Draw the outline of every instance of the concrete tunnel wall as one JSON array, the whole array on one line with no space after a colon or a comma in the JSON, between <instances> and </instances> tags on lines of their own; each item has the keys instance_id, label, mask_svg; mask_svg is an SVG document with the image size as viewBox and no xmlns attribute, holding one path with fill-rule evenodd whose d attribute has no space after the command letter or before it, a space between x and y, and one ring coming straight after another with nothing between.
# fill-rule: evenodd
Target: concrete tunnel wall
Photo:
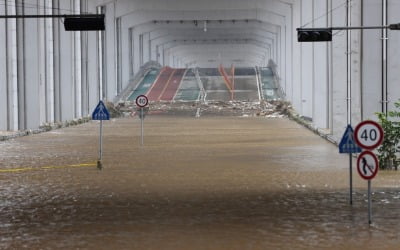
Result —
<instances>
[{"instance_id":1,"label":"concrete tunnel wall","mask_svg":"<svg viewBox=\"0 0 400 250\"><path fill-rule=\"evenodd\" d=\"M392 1L356 0L351 1L339 0L252 0L248 1L234 0L176 0L172 1L146 0L93 1L89 0L32 0L22 1L16 0L0 5L0 14L49 14L89 12L106 14L106 28L105 32L66 32L60 20L42 19L0 19L0 56L0 130L34 129L45 123L60 122L89 115L99 99L111 100L126 87L142 65L151 60L164 66L179 67L216 67L221 63L225 66L266 66L270 58L276 63L281 85L287 98L301 116L310 118L315 127L325 129L335 140L339 139L348 122L347 107L347 93L351 82L352 105L351 122L355 124L362 119L375 119L374 112L393 109L393 102L399 98L400 90L397 86L399 59L397 46L400 32L388 30L387 39L382 39L382 30L372 30L336 31L331 43L297 43L296 27L312 27L378 25L399 22L397 18L400 8L400 3ZM382 52L387 45L387 53Z\"/></svg>"},{"instance_id":2,"label":"concrete tunnel wall","mask_svg":"<svg viewBox=\"0 0 400 250\"><path fill-rule=\"evenodd\" d=\"M386 37L381 29L371 30L335 31L332 42L326 43L293 43L293 58L294 64L299 66L293 68L293 94L290 100L300 115L311 118L315 127L328 129L333 139L339 141L348 123L355 125L362 120L369 119L377 120L375 112L383 112L394 109L394 102L400 98L397 73L400 65L397 46L400 36L398 31L388 31ZM294 2L293 18L295 27L330 27L357 26L379 26L399 22L400 3L393 1L377 1L371 0L361 1L333 1L304 0ZM348 108L347 103L348 93L351 93L351 112L348 116ZM383 52L383 46L387 46L387 53ZM297 32L293 30L293 37Z\"/></svg>"},{"instance_id":3,"label":"concrete tunnel wall","mask_svg":"<svg viewBox=\"0 0 400 250\"><path fill-rule=\"evenodd\" d=\"M106 14L106 30L102 32L65 32L61 19L1 19L0 53L2 59L0 88L0 130L34 129L46 123L61 122L89 115L99 99L111 100L126 86L143 64L150 60L155 60L171 67L205 65L213 60L229 65L234 61L238 62L242 65L256 65L265 66L269 59L274 59L280 66L278 70L284 69L287 54L280 44L283 34L290 35L290 29L281 29L287 21L283 14L290 18L288 5L277 1L167 1L141 1L47 0L12 0L0 5L0 13L5 15L22 14L68 14L84 12ZM214 52L219 49L221 53L208 53L208 55L218 54L217 58L197 57L199 52L192 49L185 53L182 48L189 46L199 48L198 44L187 43L184 39L173 38L164 32L154 20L158 20L165 25L168 20L169 30L181 25L181 21L185 22L182 34L194 28L193 21L198 20L199 41L206 50L212 44ZM213 28L218 25L221 34L211 39L207 39ZM208 21L208 33L204 32L200 21ZM245 30L249 30L247 34L240 34ZM233 56L237 51L241 51L237 56ZM280 74L285 78L285 70ZM233 45L225 46L226 41ZM230 32L224 36L225 29ZM200 61L193 63L196 57Z\"/></svg>"},{"instance_id":4,"label":"concrete tunnel wall","mask_svg":"<svg viewBox=\"0 0 400 250\"><path fill-rule=\"evenodd\" d=\"M99 99L98 68L98 57L96 32L65 32L61 19L31 19L0 19L0 78L0 130L15 130L34 129L46 123L60 122L88 115ZM92 11L96 12L96 6L91 1L83 0L75 0L59 1L43 0L39 1L29 0L6 1L0 5L0 15L16 15L69 14Z\"/></svg>"}]
</instances>

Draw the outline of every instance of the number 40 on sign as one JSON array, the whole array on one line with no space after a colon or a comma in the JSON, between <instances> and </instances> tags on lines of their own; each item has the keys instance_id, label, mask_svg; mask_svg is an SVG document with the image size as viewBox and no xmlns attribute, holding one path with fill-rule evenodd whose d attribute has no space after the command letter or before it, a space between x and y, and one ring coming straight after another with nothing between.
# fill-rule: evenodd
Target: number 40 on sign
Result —
<instances>
[{"instance_id":1,"label":"number 40 on sign","mask_svg":"<svg viewBox=\"0 0 400 250\"><path fill-rule=\"evenodd\" d=\"M370 225L372 223L371 186L371 179L373 179L377 173L379 167L379 163L377 158L373 152L369 151L374 149L382 143L384 134L382 127L374 121L367 120L369 121L364 121L357 125L355 132L355 140L358 145L366 150L359 155L357 161L357 169L361 177L368 180L368 221Z\"/></svg>"},{"instance_id":2,"label":"number 40 on sign","mask_svg":"<svg viewBox=\"0 0 400 250\"><path fill-rule=\"evenodd\" d=\"M369 121L364 121L359 124L356 128L354 133L356 142L359 146L365 149L370 150L374 149L382 143L384 133L382 128L378 123L374 121L368 120Z\"/></svg>"}]
</instances>

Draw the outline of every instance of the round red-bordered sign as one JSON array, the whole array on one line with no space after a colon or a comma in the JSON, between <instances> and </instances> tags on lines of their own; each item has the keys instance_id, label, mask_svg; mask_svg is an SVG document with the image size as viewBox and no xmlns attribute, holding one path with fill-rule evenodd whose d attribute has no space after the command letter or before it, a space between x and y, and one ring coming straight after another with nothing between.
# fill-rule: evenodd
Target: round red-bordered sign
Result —
<instances>
[{"instance_id":1,"label":"round red-bordered sign","mask_svg":"<svg viewBox=\"0 0 400 250\"><path fill-rule=\"evenodd\" d=\"M369 120L361 122L357 125L354 131L354 138L357 144L361 147L368 150L372 150L379 146L382 142L383 140L384 132L382 128L377 122Z\"/></svg>"},{"instance_id":2,"label":"round red-bordered sign","mask_svg":"<svg viewBox=\"0 0 400 250\"><path fill-rule=\"evenodd\" d=\"M148 105L148 98L144 95L139 95L136 99L136 105L140 107L144 107Z\"/></svg>"},{"instance_id":3,"label":"round red-bordered sign","mask_svg":"<svg viewBox=\"0 0 400 250\"><path fill-rule=\"evenodd\" d=\"M370 180L374 178L375 177L377 173L379 168L379 164L378 159L374 153L370 151L364 151L358 156L357 163L357 170L359 174L362 178L366 180Z\"/></svg>"}]
</instances>

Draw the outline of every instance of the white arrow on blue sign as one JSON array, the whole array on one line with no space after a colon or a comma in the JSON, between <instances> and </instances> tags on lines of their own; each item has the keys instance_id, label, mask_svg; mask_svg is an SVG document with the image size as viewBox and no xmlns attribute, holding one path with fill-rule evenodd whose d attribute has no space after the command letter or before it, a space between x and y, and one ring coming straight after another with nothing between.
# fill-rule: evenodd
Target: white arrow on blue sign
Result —
<instances>
[{"instance_id":1,"label":"white arrow on blue sign","mask_svg":"<svg viewBox=\"0 0 400 250\"><path fill-rule=\"evenodd\" d=\"M339 153L359 153L363 150L356 144L354 137L354 132L351 126L352 125L348 125L346 131L345 131L341 140L339 144Z\"/></svg>"},{"instance_id":2,"label":"white arrow on blue sign","mask_svg":"<svg viewBox=\"0 0 400 250\"><path fill-rule=\"evenodd\" d=\"M109 120L110 118L109 112L108 111L106 107L102 101L100 100L98 104L92 114L92 120Z\"/></svg>"}]
</instances>

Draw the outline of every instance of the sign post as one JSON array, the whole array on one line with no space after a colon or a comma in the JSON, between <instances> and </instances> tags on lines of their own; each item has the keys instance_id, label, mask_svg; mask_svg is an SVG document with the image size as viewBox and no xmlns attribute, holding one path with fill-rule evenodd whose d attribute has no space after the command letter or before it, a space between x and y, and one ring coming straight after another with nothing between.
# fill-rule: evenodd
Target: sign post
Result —
<instances>
[{"instance_id":1,"label":"sign post","mask_svg":"<svg viewBox=\"0 0 400 250\"><path fill-rule=\"evenodd\" d=\"M371 190L371 181L376 175L378 171L379 165L378 160L376 156L373 152L369 151L364 151L364 152L360 154L357 160L357 169L360 176L364 179L368 181L368 221L370 225L372 223L372 219Z\"/></svg>"},{"instance_id":2,"label":"sign post","mask_svg":"<svg viewBox=\"0 0 400 250\"><path fill-rule=\"evenodd\" d=\"M100 126L99 145L99 157L97 163L97 168L101 170L102 168L102 155L103 151L102 144L103 124L103 120L109 120L110 118L109 112L108 111L104 103L100 100L98 104L92 114L92 120L100 120Z\"/></svg>"},{"instance_id":3,"label":"sign post","mask_svg":"<svg viewBox=\"0 0 400 250\"><path fill-rule=\"evenodd\" d=\"M143 114L144 116L143 107L140 108L141 126L141 143L142 147L144 143L144 119Z\"/></svg>"},{"instance_id":4,"label":"sign post","mask_svg":"<svg viewBox=\"0 0 400 250\"><path fill-rule=\"evenodd\" d=\"M368 180L368 223L371 224L372 224L372 208L371 191L371 180Z\"/></svg>"},{"instance_id":5,"label":"sign post","mask_svg":"<svg viewBox=\"0 0 400 250\"><path fill-rule=\"evenodd\" d=\"M360 176L364 179L368 181L368 223L371 224L372 222L372 212L371 189L371 181L376 175L378 171L379 167L379 163L378 159L374 153L367 150L372 150L379 146L382 143L384 134L382 127L377 123L373 121L364 121L357 125L355 132L355 138L358 145L366 150L359 155L357 161L357 169Z\"/></svg>"},{"instance_id":6,"label":"sign post","mask_svg":"<svg viewBox=\"0 0 400 250\"><path fill-rule=\"evenodd\" d=\"M346 129L340 142L339 147L339 153L348 153L349 155L349 159L350 182L350 186L349 195L350 205L352 205L353 182L352 179L352 154L355 153L359 153L363 150L355 143L354 134L354 133L351 125L349 124Z\"/></svg>"},{"instance_id":7,"label":"sign post","mask_svg":"<svg viewBox=\"0 0 400 250\"><path fill-rule=\"evenodd\" d=\"M136 99L136 105L140 108L140 112L139 116L141 120L141 144L143 147L144 135L144 106L145 108L148 104L148 98L144 95L139 95Z\"/></svg>"}]
</instances>

